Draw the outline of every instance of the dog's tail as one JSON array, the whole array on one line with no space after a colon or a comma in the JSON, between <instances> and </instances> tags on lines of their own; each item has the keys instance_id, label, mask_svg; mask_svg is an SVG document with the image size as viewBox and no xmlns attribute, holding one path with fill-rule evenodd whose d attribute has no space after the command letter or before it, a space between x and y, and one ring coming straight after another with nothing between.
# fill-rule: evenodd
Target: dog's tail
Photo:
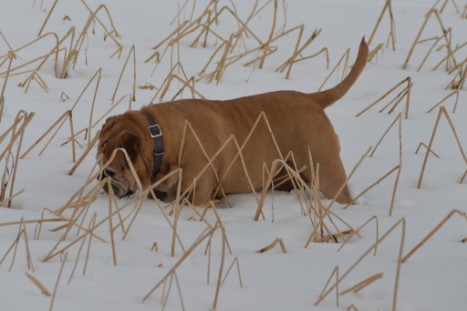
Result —
<instances>
[{"instance_id":1,"label":"dog's tail","mask_svg":"<svg viewBox=\"0 0 467 311\"><path fill-rule=\"evenodd\" d=\"M314 100L320 104L323 109L331 105L344 96L351 87L356 81L363 70L367 62L368 56L368 47L364 37L360 44L358 55L356 60L351 70L345 79L340 83L332 88L321 92L317 92L312 94Z\"/></svg>"}]
</instances>

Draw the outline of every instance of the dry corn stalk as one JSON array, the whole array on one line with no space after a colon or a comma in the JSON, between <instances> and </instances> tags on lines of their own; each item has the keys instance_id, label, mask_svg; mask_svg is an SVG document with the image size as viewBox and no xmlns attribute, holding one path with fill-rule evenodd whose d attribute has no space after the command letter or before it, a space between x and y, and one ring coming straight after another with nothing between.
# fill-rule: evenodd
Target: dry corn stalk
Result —
<instances>
[{"instance_id":1,"label":"dry corn stalk","mask_svg":"<svg viewBox=\"0 0 467 311\"><path fill-rule=\"evenodd\" d=\"M336 281L332 286L328 286L329 280L325 285L319 297L313 305L318 306L329 294L331 292L336 289L336 293L337 295L339 283L351 273L371 252L375 247L383 241L393 232L396 228L401 227L401 237L397 259L397 265L396 269L394 286L392 304L392 309L393 311L397 310L398 291L400 274L400 270L402 262L402 254L404 249L405 239L405 233L406 225L405 218L403 218L398 221L390 228L369 248L349 267L345 272L336 276ZM332 276L336 272L333 272Z\"/></svg>"},{"instance_id":2,"label":"dry corn stalk","mask_svg":"<svg viewBox=\"0 0 467 311\"><path fill-rule=\"evenodd\" d=\"M466 58L463 63L459 64L457 68L457 72L453 71L451 72L455 72L454 77L448 85L447 85L446 89L460 90L461 88L463 91L467 73L467 58Z\"/></svg>"},{"instance_id":3,"label":"dry corn stalk","mask_svg":"<svg viewBox=\"0 0 467 311\"><path fill-rule=\"evenodd\" d=\"M42 294L48 297L49 297L52 295L48 289L35 277L31 274L27 272L25 274L33 283L37 287L38 287Z\"/></svg>"},{"instance_id":4,"label":"dry corn stalk","mask_svg":"<svg viewBox=\"0 0 467 311\"><path fill-rule=\"evenodd\" d=\"M392 9L392 1L390 0L385 0L385 5L384 5L379 17L373 30L368 41L368 45L370 46L378 29L378 28L385 13L388 12L390 25L390 32L389 32L387 45L389 45L389 39L391 39L392 49L394 52L396 48L395 45L395 26L394 17Z\"/></svg>"},{"instance_id":5,"label":"dry corn stalk","mask_svg":"<svg viewBox=\"0 0 467 311\"><path fill-rule=\"evenodd\" d=\"M457 13L461 13L461 12L458 6L454 0L444 0L444 1L441 5L441 6L438 11L441 13L443 13L445 9L446 8L448 3L451 2L455 9ZM434 4L432 8L435 9L436 7L442 0L437 0L435 4Z\"/></svg>"},{"instance_id":6,"label":"dry corn stalk","mask_svg":"<svg viewBox=\"0 0 467 311\"><path fill-rule=\"evenodd\" d=\"M132 46L129 53L127 58L124 64L115 88L115 90L112 96L112 101L115 101L116 94L118 90L120 84L125 70L129 60L132 55L133 61L133 79L132 92L132 96L131 100L134 101L136 100L136 56L135 45L132 45Z\"/></svg>"},{"instance_id":7,"label":"dry corn stalk","mask_svg":"<svg viewBox=\"0 0 467 311\"><path fill-rule=\"evenodd\" d=\"M0 95L0 124L2 119L5 103L5 93L10 74L13 61L15 57L15 53L10 50L10 51L7 58L9 61L8 66L5 77Z\"/></svg>"},{"instance_id":8,"label":"dry corn stalk","mask_svg":"<svg viewBox=\"0 0 467 311\"><path fill-rule=\"evenodd\" d=\"M459 215L461 217L465 220L467 220L467 215L465 212L458 210L454 209L449 212L440 222L437 226L436 226L415 246L401 259L401 262L404 263L421 247L434 235L435 235L437 231L443 227L451 217L455 215Z\"/></svg>"},{"instance_id":9,"label":"dry corn stalk","mask_svg":"<svg viewBox=\"0 0 467 311\"><path fill-rule=\"evenodd\" d=\"M154 292L158 289L160 285L162 285L169 276L176 271L176 270L202 242L213 234L219 227L214 227L210 229L206 228L193 243L179 259L172 267L168 273L153 287L147 293L143 298L142 303L146 302Z\"/></svg>"},{"instance_id":10,"label":"dry corn stalk","mask_svg":"<svg viewBox=\"0 0 467 311\"><path fill-rule=\"evenodd\" d=\"M287 250L283 241L281 238L277 238L270 244L264 247L257 251L257 253L263 253L268 251L274 248L278 245L279 245L283 253L287 253Z\"/></svg>"},{"instance_id":11,"label":"dry corn stalk","mask_svg":"<svg viewBox=\"0 0 467 311\"><path fill-rule=\"evenodd\" d=\"M55 43L50 50L50 51L35 58L14 67L10 66L8 70L12 74L18 75L35 71L39 71L48 59L54 54L54 68L57 69L58 65L58 55L60 51L60 45L64 39L60 40L57 34L53 33L46 33L25 44L14 50L11 50L7 53L7 56L1 56L0 59L6 57L11 57L9 55L15 59L16 59L19 52L24 50L30 47L35 48L35 43L41 42L41 43L51 37ZM27 70L19 73L15 72L39 61L39 64L36 68L32 70ZM0 75L6 75L7 71L0 73Z\"/></svg>"},{"instance_id":12,"label":"dry corn stalk","mask_svg":"<svg viewBox=\"0 0 467 311\"><path fill-rule=\"evenodd\" d=\"M433 111L436 108L440 106L446 101L454 95L455 95L455 99L454 106L452 112L453 113L457 112L456 111L457 106L459 98L459 89L455 89L455 90L446 96L428 110L425 112L429 113Z\"/></svg>"},{"instance_id":13,"label":"dry corn stalk","mask_svg":"<svg viewBox=\"0 0 467 311\"><path fill-rule=\"evenodd\" d=\"M16 237L0 261L0 266L5 260L7 258L11 251L13 251L11 264L8 271L11 271L15 263L18 246L20 242L21 237L23 238L25 246L27 266L30 270L34 272L34 267L29 246L28 236L25 223L22 217L19 226L18 233Z\"/></svg>"},{"instance_id":14,"label":"dry corn stalk","mask_svg":"<svg viewBox=\"0 0 467 311\"><path fill-rule=\"evenodd\" d=\"M71 137L74 137L74 130L73 123L72 114L71 110L68 110L57 119L29 148L21 155L21 159L24 159L29 153L33 149L46 137L51 133L51 131L55 129L55 131L50 138L43 149L40 151L39 155L42 155L50 143L55 137L67 120L69 124L70 128ZM72 140L72 161L75 162L76 160L75 146L75 142L76 141Z\"/></svg>"},{"instance_id":15,"label":"dry corn stalk","mask_svg":"<svg viewBox=\"0 0 467 311\"><path fill-rule=\"evenodd\" d=\"M407 78L403 80L398 83L383 95L375 101L355 115L359 117L376 105L394 91L398 88L406 83L406 86L387 104L383 108L379 110L380 113L387 109L391 105L393 106L388 110L388 114L392 113L399 104L405 97L406 100L404 110L404 118L408 120L410 105L410 95L413 84L411 81L411 77L407 77Z\"/></svg>"},{"instance_id":16,"label":"dry corn stalk","mask_svg":"<svg viewBox=\"0 0 467 311\"><path fill-rule=\"evenodd\" d=\"M456 142L465 164L467 165L467 157L464 151L460 140L457 134L457 132L451 119L444 106L439 108L439 112L433 128L433 131L427 149L424 159L420 174L417 185L417 188L420 189L421 188L424 175L428 158L432 149L433 144L441 118L444 114L445 119L447 120Z\"/></svg>"},{"instance_id":17,"label":"dry corn stalk","mask_svg":"<svg viewBox=\"0 0 467 311\"><path fill-rule=\"evenodd\" d=\"M342 73L341 82L346 73L346 69L348 66L348 64L350 49L347 49L336 64L329 74L325 79L321 85L318 89L318 91L321 91L324 86L331 76L336 72L338 68L341 64L344 61ZM344 60L345 58L345 62Z\"/></svg>"},{"instance_id":18,"label":"dry corn stalk","mask_svg":"<svg viewBox=\"0 0 467 311\"><path fill-rule=\"evenodd\" d=\"M60 72L56 71L57 77L62 78L66 78L68 75L68 71L71 66L75 67L86 37L93 22L96 21L102 26L105 32L105 38L109 37L117 47L117 49L111 57L117 54L119 58L123 47L117 40L119 35L115 28L109 9L103 4L99 5L95 11L91 10L84 0L81 1L90 14L88 19L76 40L75 39L76 27L74 26L70 28L63 38L59 42L58 37L56 46L47 54L42 62L36 70L39 70L40 68L50 56L50 55L55 54L57 59L59 51L61 51L60 45L69 37L71 38L69 47L64 49L65 55L62 67ZM50 34L41 35L59 0L55 0L38 34L39 38ZM97 14L101 11L104 11L109 19L112 29L109 31L102 21L98 18ZM55 67L57 70L57 65Z\"/></svg>"},{"instance_id":19,"label":"dry corn stalk","mask_svg":"<svg viewBox=\"0 0 467 311\"><path fill-rule=\"evenodd\" d=\"M435 9L430 9L426 15L426 17L415 39L403 65L402 69L407 69L410 60L416 46L420 42L420 38L430 18L434 15L439 26L441 30L441 37L445 39L446 44L447 56L452 62L455 67L457 64L453 54L451 45L451 41L448 36L448 32L444 26L438 11ZM447 59L446 65L447 67L449 63Z\"/></svg>"},{"instance_id":20,"label":"dry corn stalk","mask_svg":"<svg viewBox=\"0 0 467 311\"><path fill-rule=\"evenodd\" d=\"M0 163L3 167L0 189L0 205L7 201L7 207L11 207L13 197L15 197L14 190L16 175L19 166L22 144L25 131L29 123L35 115L34 113L27 113L21 110L17 115L13 123L4 133L0 135L0 143L5 142L3 151L0 151ZM9 189L9 197L7 197L8 187ZM4 140L9 136L10 140Z\"/></svg>"},{"instance_id":21,"label":"dry corn stalk","mask_svg":"<svg viewBox=\"0 0 467 311\"><path fill-rule=\"evenodd\" d=\"M46 83L37 71L33 71L26 79L26 80L18 85L21 87L25 87L25 93L27 93L29 89L31 82L34 81L47 93L48 93L48 87Z\"/></svg>"},{"instance_id":22,"label":"dry corn stalk","mask_svg":"<svg viewBox=\"0 0 467 311\"><path fill-rule=\"evenodd\" d=\"M318 36L321 32L322 29L315 30L305 43L301 47L300 44L304 28L301 28L296 44L295 49L292 55L289 59L275 70L282 73L287 68L287 72L285 77L287 80L290 76L293 64L300 61L314 57L322 53L327 51L327 49L324 49L319 52L312 55L306 57L302 57L298 59L297 58ZM327 57L327 69L329 66L329 57Z\"/></svg>"},{"instance_id":23,"label":"dry corn stalk","mask_svg":"<svg viewBox=\"0 0 467 311\"><path fill-rule=\"evenodd\" d=\"M341 292L340 291L340 295L343 295L347 293L352 292L356 293L363 289L364 288L370 285L374 282L382 278L384 274L383 273L380 273L373 275L356 284L350 288Z\"/></svg>"}]
</instances>

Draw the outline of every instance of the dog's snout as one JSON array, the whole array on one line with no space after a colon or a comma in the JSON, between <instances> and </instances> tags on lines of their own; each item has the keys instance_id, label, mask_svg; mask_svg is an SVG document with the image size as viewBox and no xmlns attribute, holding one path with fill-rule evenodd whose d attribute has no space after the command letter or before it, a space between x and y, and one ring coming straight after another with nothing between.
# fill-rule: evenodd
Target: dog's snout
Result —
<instances>
[{"instance_id":1,"label":"dog's snout","mask_svg":"<svg viewBox=\"0 0 467 311\"><path fill-rule=\"evenodd\" d=\"M116 197L121 198L133 195L136 191L135 191L131 189L124 183L115 179L116 174L113 170L104 169L98 178L100 182L101 181L107 178L110 180L103 185L103 189L108 195L111 191Z\"/></svg>"},{"instance_id":2,"label":"dog's snout","mask_svg":"<svg viewBox=\"0 0 467 311\"><path fill-rule=\"evenodd\" d=\"M115 176L115 172L112 171L108 169L104 169L103 171L103 175L107 177L110 177L111 178Z\"/></svg>"},{"instance_id":3,"label":"dog's snout","mask_svg":"<svg viewBox=\"0 0 467 311\"><path fill-rule=\"evenodd\" d=\"M133 195L135 192L129 189L125 191L125 190L121 188L117 185L113 183L110 183L110 186L113 194L117 197L120 198ZM103 187L103 189L108 195L109 193L109 185L107 184L106 183Z\"/></svg>"},{"instance_id":4,"label":"dog's snout","mask_svg":"<svg viewBox=\"0 0 467 311\"><path fill-rule=\"evenodd\" d=\"M108 177L111 178L113 178L115 176L115 172L111 170L107 169L103 169L101 174L98 174L100 175L96 178L100 181L103 180Z\"/></svg>"}]
</instances>

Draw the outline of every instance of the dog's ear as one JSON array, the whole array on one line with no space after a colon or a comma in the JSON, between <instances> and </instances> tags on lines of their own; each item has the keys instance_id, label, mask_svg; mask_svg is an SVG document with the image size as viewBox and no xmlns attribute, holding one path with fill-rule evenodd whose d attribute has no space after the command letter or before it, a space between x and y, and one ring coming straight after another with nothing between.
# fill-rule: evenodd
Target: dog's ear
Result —
<instances>
[{"instance_id":1,"label":"dog's ear","mask_svg":"<svg viewBox=\"0 0 467 311\"><path fill-rule=\"evenodd\" d=\"M107 131L111 129L115 123L111 121L116 118L116 116L112 116L108 118L107 118L105 122L102 126L101 129L101 134L102 136L103 132Z\"/></svg>"},{"instance_id":2,"label":"dog's ear","mask_svg":"<svg viewBox=\"0 0 467 311\"><path fill-rule=\"evenodd\" d=\"M125 131L124 132L120 134L120 136L119 140L121 143L121 147L126 150L127 153L132 163L135 163L136 160L141 148L141 140L135 134Z\"/></svg>"}]
</instances>

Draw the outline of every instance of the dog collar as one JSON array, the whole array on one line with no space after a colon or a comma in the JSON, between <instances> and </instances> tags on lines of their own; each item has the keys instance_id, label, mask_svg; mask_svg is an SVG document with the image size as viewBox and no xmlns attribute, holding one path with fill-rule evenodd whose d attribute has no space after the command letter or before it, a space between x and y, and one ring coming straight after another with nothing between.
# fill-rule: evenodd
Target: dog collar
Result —
<instances>
[{"instance_id":1,"label":"dog collar","mask_svg":"<svg viewBox=\"0 0 467 311\"><path fill-rule=\"evenodd\" d=\"M154 148L153 153L154 161L153 176L156 176L159 172L162 166L162 164L164 153L163 136L162 131L160 127L153 118L150 114L145 112L145 116L149 124L149 131L154 143Z\"/></svg>"}]
</instances>

